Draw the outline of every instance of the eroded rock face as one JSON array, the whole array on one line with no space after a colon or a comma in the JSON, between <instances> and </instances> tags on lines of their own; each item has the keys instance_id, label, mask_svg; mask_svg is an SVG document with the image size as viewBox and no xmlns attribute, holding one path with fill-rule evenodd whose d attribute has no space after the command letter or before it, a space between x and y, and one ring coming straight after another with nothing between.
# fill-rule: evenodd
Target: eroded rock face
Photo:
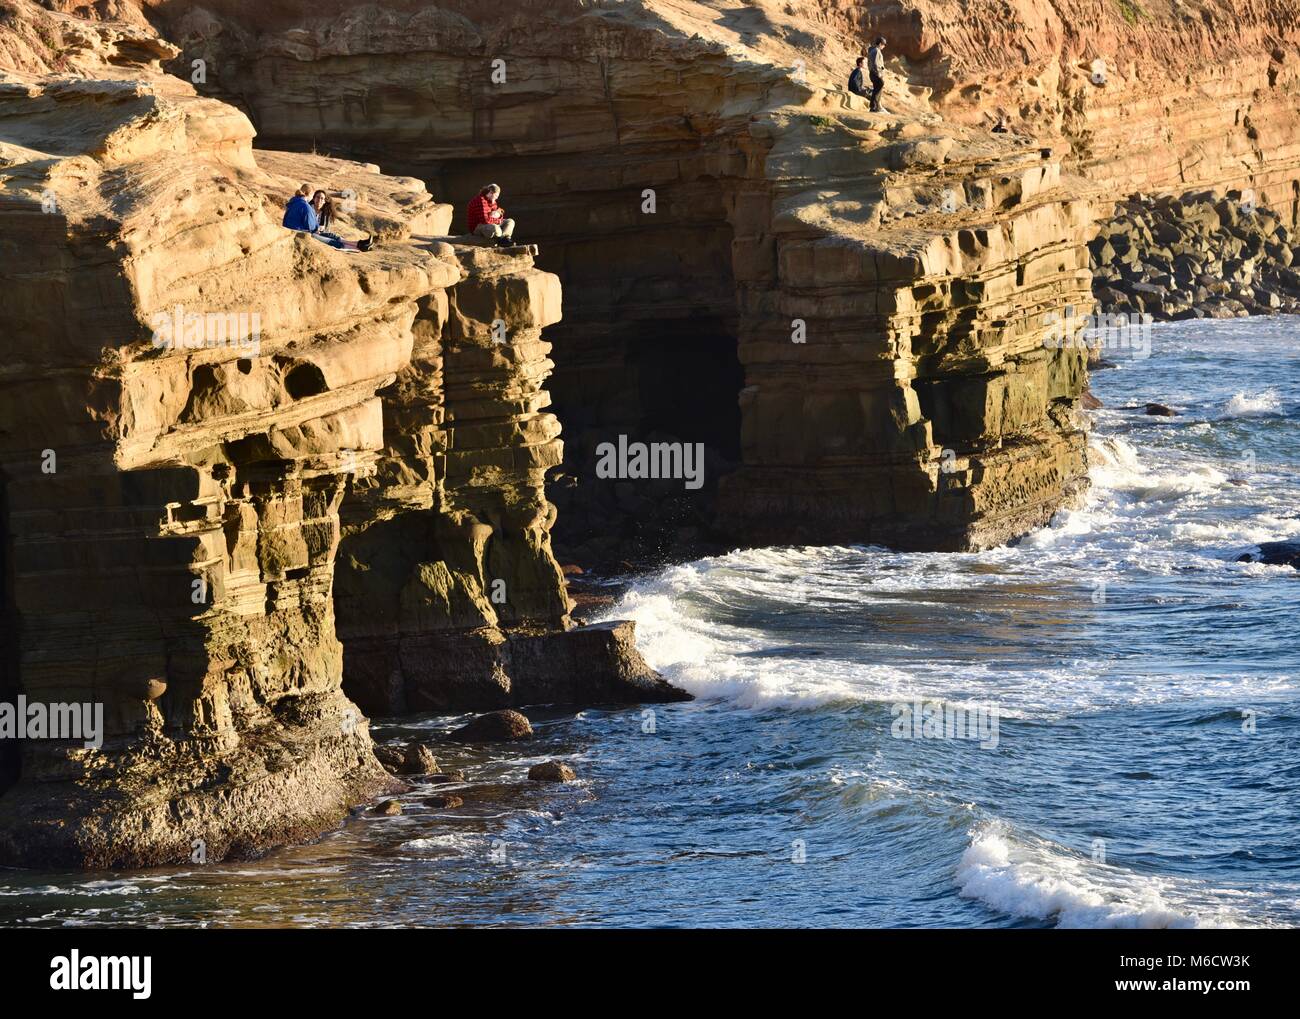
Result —
<instances>
[{"instance_id":1,"label":"eroded rock face","mask_svg":"<svg viewBox=\"0 0 1300 1019\"><path fill-rule=\"evenodd\" d=\"M561 318L558 279L534 266L531 250L450 243L451 207L434 202L421 182L323 156L256 151L249 119L159 70L177 51L142 24L96 24L10 3L19 20L8 71L0 80L0 313L13 338L0 409L4 650L0 700L98 705L104 713L95 748L80 739L6 739L0 802L0 860L45 866L133 866L240 855L315 836L391 782L373 754L364 716L343 691L345 674L369 710L404 710L408 700L451 710L550 701L680 699L637 655L630 624L573 630L562 576L549 547L554 511L543 495L543 475L562 455L544 381L551 368L541 330ZM279 225L284 201L304 181L339 195L345 236L373 235L379 246L367 253L343 252Z\"/></svg>"},{"instance_id":2,"label":"eroded rock face","mask_svg":"<svg viewBox=\"0 0 1300 1019\"><path fill-rule=\"evenodd\" d=\"M248 851L316 834L385 781L372 756L364 720L340 692L341 647L335 635L330 590L347 466L340 448L371 449L382 440L378 391L408 357L416 297L460 277L458 268L414 247L347 265L317 242L281 229L274 197L297 187L262 171L251 156L251 127L240 113L162 81L10 80L0 84L0 148L4 158L2 306L13 354L0 403L9 561L5 594L16 686L32 701L104 705L103 747L96 751L55 739L24 742L18 786L5 793L0 820L0 856L49 865L149 864Z\"/></svg>"},{"instance_id":3,"label":"eroded rock face","mask_svg":"<svg viewBox=\"0 0 1300 1019\"><path fill-rule=\"evenodd\" d=\"M420 183L322 157L254 154L248 118L156 70L173 48L127 26L104 26L99 38L78 22L28 10L39 28L17 38L52 39L65 27L85 33L77 61L97 78L11 72L0 83L0 306L11 348L0 407L4 508L4 701L98 705L104 724L91 738L6 740L0 859L44 866L129 866L226 857L315 836L389 781L373 756L364 716L342 693L343 648L335 632L333 583L344 499L378 526L401 509L420 508L448 545L422 554L417 567L450 576L468 553L511 585L493 624L532 621L536 633L567 625L567 599L545 535L551 518L540 483L559 426L538 411L547 367L538 330L559 316L558 286L523 253L458 249L432 238L446 233L451 209L434 203ZM372 253L342 253L278 225L283 202L303 180L357 197L344 231L372 233L384 243ZM489 311L516 330L509 344L463 348ZM409 612L427 612L436 581L406 598ZM352 547L348 564L357 571L381 567ZM430 428L385 432L408 421L428 415ZM457 440L454 451L432 438L439 425Z\"/></svg>"},{"instance_id":4,"label":"eroded rock face","mask_svg":"<svg viewBox=\"0 0 1300 1019\"><path fill-rule=\"evenodd\" d=\"M1248 4L1175 2L1169 5L1093 0L899 0L865 5L846 0L829 0L823 5L829 22L843 33L866 39L882 32L890 39L889 52L899 58L890 82L903 70L912 84L928 89L945 118L990 128L999 108L1007 112L1013 127L1068 147L1067 167L1098 183L1107 198L1209 187L1254 189L1258 203L1284 212L1293 225L1300 188L1300 122L1293 97L1300 74L1300 23L1290 0L1260 0Z\"/></svg>"},{"instance_id":5,"label":"eroded rock face","mask_svg":"<svg viewBox=\"0 0 1300 1019\"><path fill-rule=\"evenodd\" d=\"M556 344L555 393L570 445L559 529L579 559L619 558L629 538L670 553L707 523L733 543L870 541L907 548L960 549L1000 543L1045 522L1083 484L1083 441L1073 413L1085 380L1081 354L1044 346L1050 313L1089 306L1086 242L1094 212L1085 186L1065 177L1052 150L942 123L929 106L927 90L895 91L888 116L872 116L840 87L851 57L812 5L647 4L606 9L573 3L317 4L308 15L275 5L213 0L200 13L156 8L187 60L207 60L207 90L245 104L265 137L283 148L317 144L422 177L439 196L460 206L490 177L501 185L524 238L541 241L542 265L566 280L566 321L548 334ZM595 478L598 447L622 435L633 441L704 444L708 465L695 512L678 512L682 491ZM645 520L664 521L666 534L646 534Z\"/></svg>"}]
</instances>

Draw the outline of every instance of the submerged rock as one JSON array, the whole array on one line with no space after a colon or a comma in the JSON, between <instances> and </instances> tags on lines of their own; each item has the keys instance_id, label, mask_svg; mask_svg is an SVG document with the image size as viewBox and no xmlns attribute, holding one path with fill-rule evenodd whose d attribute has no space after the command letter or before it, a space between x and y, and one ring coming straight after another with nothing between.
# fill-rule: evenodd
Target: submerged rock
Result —
<instances>
[{"instance_id":1,"label":"submerged rock","mask_svg":"<svg viewBox=\"0 0 1300 1019\"><path fill-rule=\"evenodd\" d=\"M402 807L399 801L392 799L386 799L372 808L371 813L382 816L396 816L402 814Z\"/></svg>"},{"instance_id":2,"label":"submerged rock","mask_svg":"<svg viewBox=\"0 0 1300 1019\"><path fill-rule=\"evenodd\" d=\"M463 798L454 794L439 794L423 799L425 805L435 809L450 809L462 806L465 803Z\"/></svg>"},{"instance_id":3,"label":"submerged rock","mask_svg":"<svg viewBox=\"0 0 1300 1019\"><path fill-rule=\"evenodd\" d=\"M1163 404L1151 402L1144 405L1144 413L1151 416L1178 416L1177 411Z\"/></svg>"},{"instance_id":4,"label":"submerged rock","mask_svg":"<svg viewBox=\"0 0 1300 1019\"><path fill-rule=\"evenodd\" d=\"M1300 539L1291 539L1278 541L1260 543L1258 557L1247 554L1240 557L1238 561L1256 561L1271 565L1288 566L1300 570Z\"/></svg>"}]
</instances>

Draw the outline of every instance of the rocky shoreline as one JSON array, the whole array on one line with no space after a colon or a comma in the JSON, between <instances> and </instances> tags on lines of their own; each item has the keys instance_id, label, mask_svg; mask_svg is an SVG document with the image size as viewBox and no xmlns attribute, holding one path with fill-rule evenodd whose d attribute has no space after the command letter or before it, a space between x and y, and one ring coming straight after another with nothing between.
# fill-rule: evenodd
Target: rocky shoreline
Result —
<instances>
[{"instance_id":1,"label":"rocky shoreline","mask_svg":"<svg viewBox=\"0 0 1300 1019\"><path fill-rule=\"evenodd\" d=\"M1089 243L1094 294L1103 313L1150 316L1151 321L1174 321L1202 318L1227 318L1280 313L1300 313L1300 267L1300 243L1276 211L1257 205L1252 192L1203 190L1186 192L1180 196L1138 194L1118 203L1115 216L1101 226L1097 237Z\"/></svg>"},{"instance_id":2,"label":"rocky shoreline","mask_svg":"<svg viewBox=\"0 0 1300 1019\"><path fill-rule=\"evenodd\" d=\"M986 549L1043 525L1086 486L1085 352L1044 343L1047 317L1088 302L1092 256L1104 306L1172 318L1297 308L1291 231L1238 195L1133 200L1087 250L1095 215L1116 192L1082 176L1084 150L975 128L891 71L891 113L875 114L840 86L854 40L790 5L764 12L764 29L724 43L715 6L649 1L610 12L576 0L517 0L504 11L477 3L264 5L0 0L0 128L5 176L0 206L0 290L14 355L0 378L1 697L103 705L107 731L94 750L67 741L0 745L0 862L77 867L135 866L252 855L329 831L359 803L389 795L400 774L441 775L433 746L374 751L365 715L489 712L465 739L525 730L512 713L524 706L653 703L687 699L640 658L631 621L586 625L574 614L608 606L608 587L566 584L566 563L618 572L746 544L869 543L923 551ZM702 486L653 473L591 478L596 443L616 439L706 449ZM376 240L372 250L343 253L281 227L283 201L305 181L339 195L343 233ZM453 231L485 173L501 180L530 243L495 248ZM182 307L204 322L257 315L256 343L159 344L155 319L183 322ZM1051 53L1048 80L1105 97ZM488 44L510 54L509 88L484 72ZM1060 123L1078 132L1083 92Z\"/></svg>"}]
</instances>

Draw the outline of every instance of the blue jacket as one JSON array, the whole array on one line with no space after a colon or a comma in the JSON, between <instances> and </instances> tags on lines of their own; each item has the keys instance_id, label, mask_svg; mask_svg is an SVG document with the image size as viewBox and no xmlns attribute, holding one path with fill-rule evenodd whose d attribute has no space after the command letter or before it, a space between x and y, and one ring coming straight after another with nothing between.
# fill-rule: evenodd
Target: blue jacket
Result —
<instances>
[{"instance_id":1,"label":"blue jacket","mask_svg":"<svg viewBox=\"0 0 1300 1019\"><path fill-rule=\"evenodd\" d=\"M295 195L289 202L286 208L282 225L287 228L294 230L316 233L319 228L319 222L315 211L311 204L301 195Z\"/></svg>"},{"instance_id":2,"label":"blue jacket","mask_svg":"<svg viewBox=\"0 0 1300 1019\"><path fill-rule=\"evenodd\" d=\"M848 86L849 91L858 95L867 95L863 81L863 73L861 68L855 68L850 75Z\"/></svg>"}]
</instances>

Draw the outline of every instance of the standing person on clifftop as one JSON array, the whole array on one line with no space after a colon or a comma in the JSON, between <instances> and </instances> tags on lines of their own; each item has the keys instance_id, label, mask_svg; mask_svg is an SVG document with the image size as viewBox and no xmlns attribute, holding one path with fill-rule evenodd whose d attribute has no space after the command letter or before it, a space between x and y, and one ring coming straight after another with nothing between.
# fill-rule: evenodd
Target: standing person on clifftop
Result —
<instances>
[{"instance_id":1,"label":"standing person on clifftop","mask_svg":"<svg viewBox=\"0 0 1300 1019\"><path fill-rule=\"evenodd\" d=\"M867 61L871 84L870 101L870 111L875 112L889 112L882 109L880 102L880 96L884 87L884 57L883 52L886 42L884 36L878 36L867 52Z\"/></svg>"},{"instance_id":2,"label":"standing person on clifftop","mask_svg":"<svg viewBox=\"0 0 1300 1019\"><path fill-rule=\"evenodd\" d=\"M470 201L467 212L467 220L469 232L477 236L494 240L497 246L505 246L513 243L512 237L515 224L514 220L505 218L504 210L496 203L501 193L500 187L495 184L489 184L481 190L477 196Z\"/></svg>"},{"instance_id":3,"label":"standing person on clifftop","mask_svg":"<svg viewBox=\"0 0 1300 1019\"><path fill-rule=\"evenodd\" d=\"M848 84L848 90L854 94L863 97L869 97L869 94L864 86L864 77L863 70L864 58L859 56L856 60L854 69L851 73Z\"/></svg>"}]
</instances>

